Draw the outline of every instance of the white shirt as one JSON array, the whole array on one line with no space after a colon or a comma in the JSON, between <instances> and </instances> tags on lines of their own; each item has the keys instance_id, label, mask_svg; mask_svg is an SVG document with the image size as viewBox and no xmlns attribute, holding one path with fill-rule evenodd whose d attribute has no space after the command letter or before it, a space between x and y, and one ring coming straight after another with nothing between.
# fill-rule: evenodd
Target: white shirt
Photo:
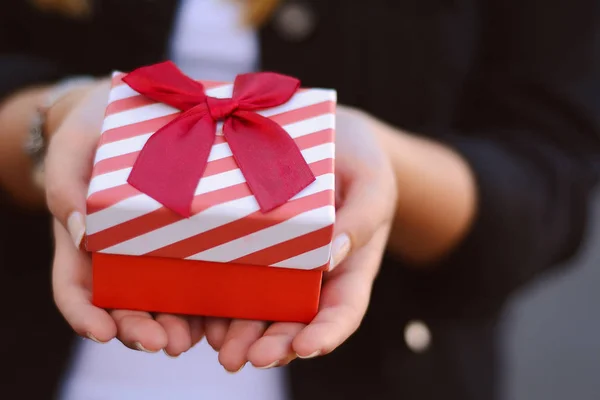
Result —
<instances>
[{"instance_id":1,"label":"white shirt","mask_svg":"<svg viewBox=\"0 0 600 400\"><path fill-rule=\"evenodd\" d=\"M153 355L128 349L116 340L104 345L81 339L76 345L75 355L67 372L59 400L175 400L182 399L215 400L287 400L288 396L283 369L257 370L248 364L243 370L234 375L228 373L218 364L217 355L204 340L189 351L174 360L160 352ZM171 43L171 59L187 74L197 79L231 81L237 74L256 70L259 54L259 42L255 31L242 25L240 3L232 0L184 0L181 4Z\"/></svg>"},{"instance_id":2,"label":"white shirt","mask_svg":"<svg viewBox=\"0 0 600 400\"><path fill-rule=\"evenodd\" d=\"M59 400L178 400L182 399L209 400L286 400L288 396L284 373L281 369L258 370L249 365L236 374L229 374L218 364L218 355L204 340L186 353L174 359L168 357L162 352L152 354L131 350L115 339L107 344L97 344L89 340L82 339L77 343L76 352L64 381Z\"/></svg>"},{"instance_id":3,"label":"white shirt","mask_svg":"<svg viewBox=\"0 0 600 400\"><path fill-rule=\"evenodd\" d=\"M258 35L254 30L243 24L240 3L236 0L184 0L181 5L171 40L171 60L175 62L183 72L196 79L223 81L232 81L236 74L255 71L258 65L259 47Z\"/></svg>"}]
</instances>

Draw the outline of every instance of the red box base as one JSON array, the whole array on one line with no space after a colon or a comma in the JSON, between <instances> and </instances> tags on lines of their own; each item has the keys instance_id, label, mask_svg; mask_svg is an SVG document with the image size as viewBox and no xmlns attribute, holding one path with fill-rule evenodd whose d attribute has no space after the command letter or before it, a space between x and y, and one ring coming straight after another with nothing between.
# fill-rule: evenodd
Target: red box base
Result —
<instances>
[{"instance_id":1,"label":"red box base","mask_svg":"<svg viewBox=\"0 0 600 400\"><path fill-rule=\"evenodd\" d=\"M322 274L320 270L301 270L249 265L229 264L140 256L128 256L94 253L92 257L93 267L93 303L99 307L111 309L123 309L182 314L224 317L270 321L311 322L318 310Z\"/></svg>"}]
</instances>

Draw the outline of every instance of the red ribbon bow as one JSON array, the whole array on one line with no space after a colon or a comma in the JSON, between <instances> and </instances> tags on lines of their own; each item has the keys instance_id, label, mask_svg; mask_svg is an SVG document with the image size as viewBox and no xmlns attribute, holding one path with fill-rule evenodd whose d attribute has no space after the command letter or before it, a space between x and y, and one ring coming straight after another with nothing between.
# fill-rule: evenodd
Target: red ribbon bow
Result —
<instances>
[{"instance_id":1,"label":"red ribbon bow","mask_svg":"<svg viewBox=\"0 0 600 400\"><path fill-rule=\"evenodd\" d=\"M216 136L216 120L223 120L223 133L234 157L262 211L267 212L283 204L316 179L293 139L278 124L254 111L280 105L288 101L301 85L297 79L274 73L253 73L238 75L235 80L232 98L220 99L206 96L203 85L186 76L171 62L165 62L140 68L122 78L131 88L152 99L172 106L183 111L178 117L154 133L147 142L138 157L128 178L128 183L184 217L190 216L193 197L199 181L204 173L209 155Z\"/></svg>"}]
</instances>

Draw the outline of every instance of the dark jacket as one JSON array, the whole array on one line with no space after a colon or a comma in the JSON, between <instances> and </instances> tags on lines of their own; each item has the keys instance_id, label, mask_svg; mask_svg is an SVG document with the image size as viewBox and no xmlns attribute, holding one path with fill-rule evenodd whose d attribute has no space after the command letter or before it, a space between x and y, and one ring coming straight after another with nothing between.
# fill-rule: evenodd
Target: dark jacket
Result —
<instances>
[{"instance_id":1,"label":"dark jacket","mask_svg":"<svg viewBox=\"0 0 600 400\"><path fill-rule=\"evenodd\" d=\"M455 148L470 164L478 181L478 214L472 230L457 250L435 268L419 272L404 267L402 260L387 257L375 285L371 305L360 330L336 352L320 359L294 362L290 370L294 399L435 399L486 400L495 398L498 369L495 328L504 302L514 291L544 271L565 261L575 252L585 232L589 197L596 178L593 162L600 149L600 3L594 0L395 0L299 0L300 12L289 14L290 1L285 2L262 31L262 68L298 76L305 86L336 87L340 103L358 106L403 129L437 139ZM176 6L174 1L97 0L91 21L77 21L33 11L25 0L4 0L0 13L0 93L76 73L108 74L113 69L127 70L164 59ZM48 236L44 221L25 219L3 210L0 241L3 303L9 310L8 329L2 327L3 360L16 377L2 376L2 386L14 386L23 399L51 393L68 351L66 328L50 305ZM432 332L432 344L424 353L413 353L403 340L405 325L412 320L423 320ZM19 221L21 233L16 235L6 222Z\"/></svg>"}]
</instances>

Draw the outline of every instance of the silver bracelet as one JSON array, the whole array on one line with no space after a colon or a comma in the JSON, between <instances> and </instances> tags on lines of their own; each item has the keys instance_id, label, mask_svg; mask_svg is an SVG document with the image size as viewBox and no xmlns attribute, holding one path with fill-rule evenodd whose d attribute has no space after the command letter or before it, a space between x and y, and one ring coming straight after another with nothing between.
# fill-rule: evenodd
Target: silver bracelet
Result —
<instances>
[{"instance_id":1,"label":"silver bracelet","mask_svg":"<svg viewBox=\"0 0 600 400\"><path fill-rule=\"evenodd\" d=\"M38 185L43 186L43 162L46 154L47 144L44 133L44 128L46 124L48 110L53 106L65 95L75 88L93 82L94 78L87 76L78 76L65 79L59 82L52 88L43 102L36 110L32 118L27 138L24 144L24 151L30 158L33 164L34 174L34 180Z\"/></svg>"}]
</instances>

